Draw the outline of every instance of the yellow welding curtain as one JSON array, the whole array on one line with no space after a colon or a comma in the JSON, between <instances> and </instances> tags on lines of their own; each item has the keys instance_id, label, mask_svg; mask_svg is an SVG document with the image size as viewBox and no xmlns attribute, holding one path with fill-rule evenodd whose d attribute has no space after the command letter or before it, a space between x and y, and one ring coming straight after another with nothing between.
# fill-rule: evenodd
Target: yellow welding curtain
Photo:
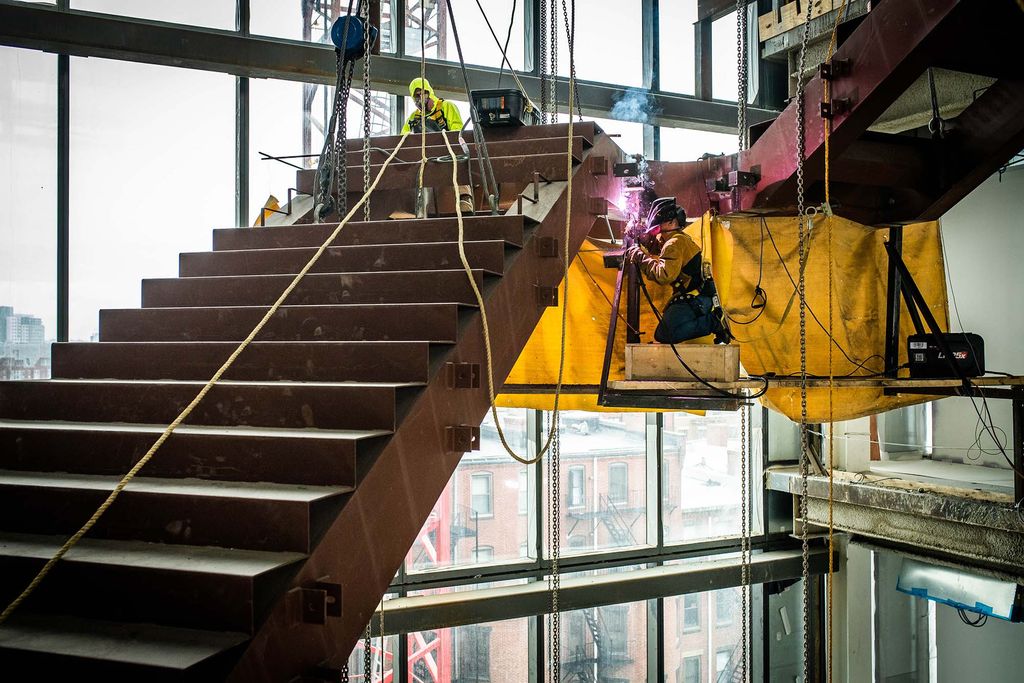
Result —
<instances>
[{"instance_id":1,"label":"yellow welding curtain","mask_svg":"<svg viewBox=\"0 0 1024 683\"><path fill-rule=\"evenodd\" d=\"M687 229L712 262L715 278L748 374L800 375L800 309L796 286L799 277L798 232L795 218L736 218L721 220L705 216ZM829 346L834 376L869 375L883 370L887 259L883 241L888 233L843 219L818 215L811 222L805 269L807 309L806 322L807 371L811 375L829 375ZM589 240L570 268L566 336L565 384L598 384L609 322L616 271L602 267L602 253L608 244ZM903 257L941 327L947 328L947 304L939 224L932 222L904 227ZM548 309L507 380L510 384L554 384L557 379L561 330L561 308ZM886 396L881 388L835 389L831 400L833 420L851 419L926 400L911 396ZM762 400L770 407L795 420L800 420L800 389L771 389ZM829 420L829 389L808 391L808 422ZM499 405L551 409L551 395L500 395ZM620 319L611 369L611 379L623 378L625 323ZM566 409L597 410L595 395L563 395L560 406ZM652 338L657 319L642 300L641 331L646 342ZM912 331L905 305L901 317L900 363L906 362L906 335ZM667 299L668 289L647 284L659 309ZM751 306L758 283L767 296L763 310ZM832 340L829 344L829 284L832 291Z\"/></svg>"}]
</instances>

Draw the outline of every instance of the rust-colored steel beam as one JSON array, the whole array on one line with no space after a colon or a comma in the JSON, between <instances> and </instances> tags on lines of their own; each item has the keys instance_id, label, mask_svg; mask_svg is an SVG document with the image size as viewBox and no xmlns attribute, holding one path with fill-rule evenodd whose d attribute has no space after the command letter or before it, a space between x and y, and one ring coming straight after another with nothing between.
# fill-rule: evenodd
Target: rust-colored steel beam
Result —
<instances>
[{"instance_id":1,"label":"rust-colored steel beam","mask_svg":"<svg viewBox=\"0 0 1024 683\"><path fill-rule=\"evenodd\" d=\"M1006 62L1015 60L1002 44L1024 30L1024 14L1010 2L984 7L955 0L910 0L878 4L838 49L833 60L845 62L849 67L832 81L832 100L835 104L830 138L832 209L838 214L865 224L893 224L935 219L967 194L1024 146L1024 88L1017 74L1007 75ZM792 102L767 129L760 133L750 149L739 154L686 163L652 163L652 176L659 194L675 194L689 213L697 214L712 208L723 214L750 213L792 215L795 206L797 129L796 102ZM934 140L913 134L891 135L868 132L868 128L923 72L930 67L973 68L975 72L1003 77L954 120L947 122L945 135ZM823 201L825 119L821 111L824 81L817 75L809 80L804 93L805 115L804 125L806 197L809 205ZM950 44L987 44L994 30L1001 44L992 51L962 50L972 55L968 61L950 55ZM728 178L731 171L747 172L754 181L737 189Z\"/></svg>"}]
</instances>

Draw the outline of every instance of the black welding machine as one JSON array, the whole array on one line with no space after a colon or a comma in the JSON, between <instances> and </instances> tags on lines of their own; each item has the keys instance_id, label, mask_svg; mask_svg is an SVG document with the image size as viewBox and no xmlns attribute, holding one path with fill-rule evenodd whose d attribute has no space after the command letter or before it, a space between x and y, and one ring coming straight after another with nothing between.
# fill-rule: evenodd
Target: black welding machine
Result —
<instances>
[{"instance_id":1,"label":"black welding machine","mask_svg":"<svg viewBox=\"0 0 1024 683\"><path fill-rule=\"evenodd\" d=\"M984 343L982 337L973 333L942 333L942 339L952 352L952 362L947 358L939 339L932 334L922 333L907 336L908 350L909 372L911 378L943 378L959 376L955 366L961 369L965 377L977 377L985 374L984 351Z\"/></svg>"},{"instance_id":2,"label":"black welding machine","mask_svg":"<svg viewBox=\"0 0 1024 683\"><path fill-rule=\"evenodd\" d=\"M491 89L470 91L472 104L476 110L480 125L486 127L499 127L529 125L536 125L539 121L538 113L522 92L516 89Z\"/></svg>"}]
</instances>

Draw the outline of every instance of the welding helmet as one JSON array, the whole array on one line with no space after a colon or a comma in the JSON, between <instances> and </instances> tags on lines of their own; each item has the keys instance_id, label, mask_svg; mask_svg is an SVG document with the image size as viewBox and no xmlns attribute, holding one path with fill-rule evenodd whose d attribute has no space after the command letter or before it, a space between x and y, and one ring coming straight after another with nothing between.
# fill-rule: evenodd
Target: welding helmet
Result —
<instances>
[{"instance_id":1,"label":"welding helmet","mask_svg":"<svg viewBox=\"0 0 1024 683\"><path fill-rule=\"evenodd\" d=\"M648 213L644 235L649 238L653 237L661 232L661 225L673 219L677 219L680 229L689 223L684 209L678 205L673 197L662 197L654 200Z\"/></svg>"}]
</instances>

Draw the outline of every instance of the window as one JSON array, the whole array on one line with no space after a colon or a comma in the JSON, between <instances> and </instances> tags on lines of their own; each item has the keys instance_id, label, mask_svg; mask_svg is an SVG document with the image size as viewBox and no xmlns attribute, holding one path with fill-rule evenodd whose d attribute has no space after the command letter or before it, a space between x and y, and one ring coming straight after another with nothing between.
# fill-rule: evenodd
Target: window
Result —
<instances>
[{"instance_id":1,"label":"window","mask_svg":"<svg viewBox=\"0 0 1024 683\"><path fill-rule=\"evenodd\" d=\"M569 468L568 479L568 498L567 503L569 507L581 507L585 505L585 468L582 466L573 466Z\"/></svg>"},{"instance_id":2,"label":"window","mask_svg":"<svg viewBox=\"0 0 1024 683\"><path fill-rule=\"evenodd\" d=\"M683 632L691 632L701 629L701 594L690 594L683 597Z\"/></svg>"},{"instance_id":3,"label":"window","mask_svg":"<svg viewBox=\"0 0 1024 683\"><path fill-rule=\"evenodd\" d=\"M472 509L477 515L489 517L493 515L493 492L492 475L489 473L479 473L471 475L471 505Z\"/></svg>"},{"instance_id":4,"label":"window","mask_svg":"<svg viewBox=\"0 0 1024 683\"><path fill-rule=\"evenodd\" d=\"M732 624L734 619L736 603L739 597L736 590L720 590L715 592L716 626L727 626Z\"/></svg>"},{"instance_id":5,"label":"window","mask_svg":"<svg viewBox=\"0 0 1024 683\"><path fill-rule=\"evenodd\" d=\"M614 463L609 466L608 474L609 478L608 491L609 500L614 503L626 503L628 498L628 467L626 463Z\"/></svg>"},{"instance_id":6,"label":"window","mask_svg":"<svg viewBox=\"0 0 1024 683\"><path fill-rule=\"evenodd\" d=\"M701 656L694 656L684 657L682 665L682 683L701 683Z\"/></svg>"},{"instance_id":7,"label":"window","mask_svg":"<svg viewBox=\"0 0 1024 683\"><path fill-rule=\"evenodd\" d=\"M732 654L732 650L728 648L720 648L716 651L715 660L715 669L716 675L720 676L723 673L729 668L729 664Z\"/></svg>"},{"instance_id":8,"label":"window","mask_svg":"<svg viewBox=\"0 0 1024 683\"><path fill-rule=\"evenodd\" d=\"M528 513L529 506L528 487L528 472L524 469L519 472L518 479L518 514L524 515Z\"/></svg>"},{"instance_id":9,"label":"window","mask_svg":"<svg viewBox=\"0 0 1024 683\"><path fill-rule=\"evenodd\" d=\"M494 557L494 548L491 546L479 546L473 550L474 560L477 563L488 563L493 561Z\"/></svg>"},{"instance_id":10,"label":"window","mask_svg":"<svg viewBox=\"0 0 1024 683\"><path fill-rule=\"evenodd\" d=\"M608 654L613 657L628 657L628 605L618 605L601 608L601 614L606 630Z\"/></svg>"},{"instance_id":11,"label":"window","mask_svg":"<svg viewBox=\"0 0 1024 683\"><path fill-rule=\"evenodd\" d=\"M490 669L491 634L492 628L488 626L478 625L470 625L456 629L456 648L457 676L454 680L461 682L485 682L491 680Z\"/></svg>"}]
</instances>

